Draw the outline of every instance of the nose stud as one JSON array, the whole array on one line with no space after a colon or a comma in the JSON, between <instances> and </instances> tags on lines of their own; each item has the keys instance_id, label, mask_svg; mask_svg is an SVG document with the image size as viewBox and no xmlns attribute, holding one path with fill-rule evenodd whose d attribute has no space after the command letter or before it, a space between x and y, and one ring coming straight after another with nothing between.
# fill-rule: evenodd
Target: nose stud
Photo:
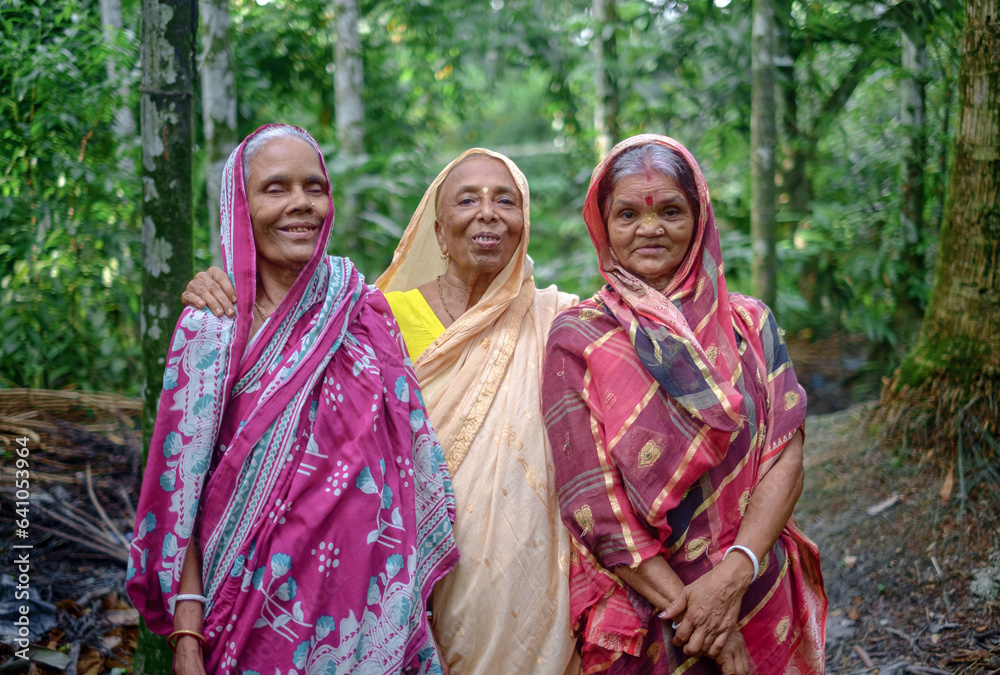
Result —
<instances>
[{"instance_id":1,"label":"nose stud","mask_svg":"<svg viewBox=\"0 0 1000 675\"><path fill-rule=\"evenodd\" d=\"M665 234L665 229L661 227L658 232L658 233L656 234L661 235Z\"/></svg>"}]
</instances>

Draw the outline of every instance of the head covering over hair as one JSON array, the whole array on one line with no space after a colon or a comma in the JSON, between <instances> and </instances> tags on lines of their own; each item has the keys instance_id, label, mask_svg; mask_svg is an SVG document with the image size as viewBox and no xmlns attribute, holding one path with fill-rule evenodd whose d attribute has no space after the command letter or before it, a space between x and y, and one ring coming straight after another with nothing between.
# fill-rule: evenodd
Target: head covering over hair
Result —
<instances>
[{"instance_id":1,"label":"head covering over hair","mask_svg":"<svg viewBox=\"0 0 1000 675\"><path fill-rule=\"evenodd\" d=\"M511 159L490 150L475 148L463 153L440 172L426 192L401 239L391 264L376 284L386 292L410 290L431 281L448 270L435 235L436 203L441 185L455 166L472 156L484 155L504 163L521 193L524 222L522 238L512 256L475 305L459 317L423 352L414 365L433 425L438 432L452 476L458 505L455 532L464 560L434 589L435 635L455 674L472 675L502 672L546 675L574 668L574 642L569 630L568 572L569 536L559 520L551 473L551 458L540 410L540 374L548 330L557 312L575 303L577 298L551 288L536 289L527 252L530 229L528 183Z\"/></svg>"},{"instance_id":2,"label":"head covering over hair","mask_svg":"<svg viewBox=\"0 0 1000 675\"><path fill-rule=\"evenodd\" d=\"M521 239L511 258L498 274L477 304L456 319L419 358L414 367L431 411L441 404L450 412L447 416L438 415L434 422L453 474L457 471L483 419L482 413L490 406L495 390L510 364L522 321L533 304L537 292L533 277L533 263L527 253L530 230L530 198L527 180L516 164L504 155L482 148L474 148L464 152L441 171L425 193L397 247L391 264L375 283L384 292L408 290L433 280L447 270L448 261L442 258L435 233L436 203L442 184L456 166L473 156L480 155L501 161L510 172L521 195L524 224ZM459 370L467 375L475 370L487 381L487 386L466 391L449 385L447 391L438 389L437 382L451 379ZM559 301L553 289L545 298L549 304ZM485 338L489 340L490 348L476 350ZM526 358L526 348L521 347L518 358Z\"/></svg>"},{"instance_id":3,"label":"head covering over hair","mask_svg":"<svg viewBox=\"0 0 1000 675\"><path fill-rule=\"evenodd\" d=\"M796 379L783 338L769 308L756 299L728 292L716 223L704 176L685 147L666 136L640 135L617 144L594 171L583 212L607 285L578 307L562 312L553 325L545 361L543 403L553 455L562 519L581 545L571 573L573 617L581 638L586 671L667 673L681 666L688 673L717 672L715 663L690 658L672 645L671 623L657 619L657 610L608 572L623 564L633 568L656 556L663 556L686 585L716 567L733 544L752 492L805 421L806 398ZM649 144L670 148L684 160L695 177L700 213L688 250L673 279L661 293L621 264L611 247L599 204L601 183L623 151ZM761 575L743 597L740 626L752 664L760 673L782 673L793 667L804 673L822 670L826 598L823 591L817 548L789 520L763 565Z\"/></svg>"},{"instance_id":4,"label":"head covering over hair","mask_svg":"<svg viewBox=\"0 0 1000 675\"><path fill-rule=\"evenodd\" d=\"M192 545L200 558L205 606L206 672L217 673L283 670L303 672L422 672L438 663L424 609L434 583L454 565L458 556L451 533L454 504L441 450L427 420L418 387L383 295L368 285L348 260L324 254L333 222L333 202L318 234L314 252L281 302L251 341L252 311L256 286L256 251L243 174L242 154L248 140L274 126L256 131L233 152L222 175L221 232L225 265L239 293L235 320L187 307L178 321L171 344L128 565L126 589L154 632L170 633L183 566ZM322 153L310 138L324 172Z\"/></svg>"},{"instance_id":5,"label":"head covering over hair","mask_svg":"<svg viewBox=\"0 0 1000 675\"><path fill-rule=\"evenodd\" d=\"M672 360L658 369L660 383L692 414L702 417L716 429L734 431L741 425L741 395L729 382L739 368L739 359L717 228L707 186L698 164L682 145L665 136L639 135L618 144L594 170L584 209L584 217L598 256L601 272L615 293L603 292L612 307L622 308L623 315L634 313L660 326L647 336L639 336L637 348L641 356L648 350L656 353L656 346L667 334ZM699 216L688 250L673 279L662 292L655 290L620 264L609 243L606 224L600 211L598 190L604 174L611 170L614 160L628 149L650 143L662 144L681 155L693 172L700 201ZM661 360L662 354L653 353L653 361Z\"/></svg>"}]
</instances>

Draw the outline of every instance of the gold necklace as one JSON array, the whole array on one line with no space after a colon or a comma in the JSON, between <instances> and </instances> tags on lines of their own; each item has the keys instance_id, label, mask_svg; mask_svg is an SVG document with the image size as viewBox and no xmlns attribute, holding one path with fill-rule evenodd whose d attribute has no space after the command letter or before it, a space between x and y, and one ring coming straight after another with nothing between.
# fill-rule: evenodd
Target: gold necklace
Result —
<instances>
[{"instance_id":1,"label":"gold necklace","mask_svg":"<svg viewBox=\"0 0 1000 675\"><path fill-rule=\"evenodd\" d=\"M259 300L255 299L254 304L262 321L266 321L270 316L270 312L265 312L262 306L259 302Z\"/></svg>"},{"instance_id":2,"label":"gold necklace","mask_svg":"<svg viewBox=\"0 0 1000 675\"><path fill-rule=\"evenodd\" d=\"M436 280L439 293L439 297L443 307L453 323L455 319L450 310L444 296L440 280L443 275L439 275Z\"/></svg>"}]
</instances>

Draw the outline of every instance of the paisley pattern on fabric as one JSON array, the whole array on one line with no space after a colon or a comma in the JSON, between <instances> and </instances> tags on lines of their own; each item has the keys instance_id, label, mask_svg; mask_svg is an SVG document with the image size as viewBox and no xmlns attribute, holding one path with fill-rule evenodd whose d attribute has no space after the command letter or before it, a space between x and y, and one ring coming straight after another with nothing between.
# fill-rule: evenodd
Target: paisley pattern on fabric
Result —
<instances>
[{"instance_id":1,"label":"paisley pattern on fabric","mask_svg":"<svg viewBox=\"0 0 1000 675\"><path fill-rule=\"evenodd\" d=\"M689 657L673 646L671 623L658 619L656 608L609 571L620 565L635 567L654 556L663 555L683 582L690 583L718 565L734 541L752 492L805 421L806 402L772 313L762 302L727 291L718 233L707 188L697 164L684 147L665 136L641 135L619 144L595 170L583 212L607 285L581 306L559 314L550 333L543 377L543 404L553 455L562 518L579 549L571 561L572 615L581 640L584 673L718 673L712 659ZM678 152L694 173L699 201L699 220L689 250L672 282L660 293L619 265L610 247L598 202L598 187L614 161L625 150L653 142ZM826 603L816 547L790 521L764 559L769 561L743 597L739 624L754 673L823 672ZM578 515L585 506L589 514L585 521Z\"/></svg>"},{"instance_id":2,"label":"paisley pattern on fabric","mask_svg":"<svg viewBox=\"0 0 1000 675\"><path fill-rule=\"evenodd\" d=\"M175 598L188 548L198 546L206 605L206 671L212 673L433 673L441 670L424 609L434 585L459 558L453 539L454 499L443 453L427 418L421 394L392 315L382 293L366 283L348 259L324 255L333 220L333 208L324 223L313 258L253 341L249 339L255 289L254 246L243 183L241 145L231 156L224 174L222 228L224 259L238 292L237 319L217 318L206 310L184 309L173 335L126 574L128 593L152 630L164 634L172 631Z\"/></svg>"}]
</instances>

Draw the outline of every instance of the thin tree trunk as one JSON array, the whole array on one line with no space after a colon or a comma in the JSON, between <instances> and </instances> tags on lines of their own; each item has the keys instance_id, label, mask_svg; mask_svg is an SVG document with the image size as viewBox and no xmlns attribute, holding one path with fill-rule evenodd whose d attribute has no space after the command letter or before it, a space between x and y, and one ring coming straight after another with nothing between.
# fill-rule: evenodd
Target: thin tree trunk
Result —
<instances>
[{"instance_id":1,"label":"thin tree trunk","mask_svg":"<svg viewBox=\"0 0 1000 675\"><path fill-rule=\"evenodd\" d=\"M902 63L906 76L901 82L901 120L903 131L901 171L902 175L902 200L900 218L902 238L902 259L911 271L912 276L923 276L925 270L924 257L920 249L924 232L924 208L925 204L924 169L927 159L927 132L925 114L925 94L928 66L925 44L924 25L918 17L903 23L902 38ZM897 299L899 321L903 323L911 323L920 316L922 308L918 299L903 288Z\"/></svg>"},{"instance_id":2,"label":"thin tree trunk","mask_svg":"<svg viewBox=\"0 0 1000 675\"><path fill-rule=\"evenodd\" d=\"M141 99L143 210L142 245L142 295L140 319L144 371L142 424L144 455L148 452L160 396L166 355L180 305L180 293L193 272L192 219L193 63L196 16L194 0L143 0L141 37L142 91ZM152 634L142 626L132 672L138 675L167 673L172 671L172 656L163 639Z\"/></svg>"},{"instance_id":3,"label":"thin tree trunk","mask_svg":"<svg viewBox=\"0 0 1000 675\"><path fill-rule=\"evenodd\" d=\"M616 0L593 0L592 9L595 30L592 46L595 58L595 104L594 117L595 139L595 151L599 160L604 157L618 140L618 64L616 34L618 21L617 17Z\"/></svg>"},{"instance_id":4,"label":"thin tree trunk","mask_svg":"<svg viewBox=\"0 0 1000 675\"><path fill-rule=\"evenodd\" d=\"M775 105L774 39L775 29L773 0L755 0L752 25L752 87L751 142L752 185L751 228L753 243L753 284L756 295L773 309L776 301L776 241L777 237L776 218L775 156L776 140Z\"/></svg>"},{"instance_id":5,"label":"thin tree trunk","mask_svg":"<svg viewBox=\"0 0 1000 675\"><path fill-rule=\"evenodd\" d=\"M806 172L810 145L799 124L798 88L795 76L795 64L798 54L794 53L791 36L792 28L792 4L790 0L776 0L775 7L776 42L774 63L776 83L782 105L780 118L783 141L784 164L780 169L783 189L788 199L788 209L794 217L791 234L808 215L810 202L812 198L811 183Z\"/></svg>"},{"instance_id":6,"label":"thin tree trunk","mask_svg":"<svg viewBox=\"0 0 1000 675\"><path fill-rule=\"evenodd\" d=\"M200 75L201 85L202 120L206 149L206 187L208 212L209 244L213 264L220 267L222 263L219 224L219 205L222 173L229 155L238 142L237 127L237 109L232 49L230 35L230 20L228 0L199 0L199 34L201 45Z\"/></svg>"},{"instance_id":7,"label":"thin tree trunk","mask_svg":"<svg viewBox=\"0 0 1000 675\"><path fill-rule=\"evenodd\" d=\"M115 119L113 130L118 141L117 154L120 167L124 172L130 173L134 171L133 161L127 155L137 140L137 128L132 109L129 105L130 90L114 56L109 56L106 65L109 81L118 83L118 93L123 103L121 107L115 111ZM100 8L104 39L108 44L112 43L123 28L123 22L120 0L100 0Z\"/></svg>"},{"instance_id":8,"label":"thin tree trunk","mask_svg":"<svg viewBox=\"0 0 1000 675\"><path fill-rule=\"evenodd\" d=\"M334 44L334 85L337 134L341 162L349 170L344 176L349 178L352 172L362 164L365 159L363 85L363 64L358 24L360 13L358 0L333 0L336 34ZM345 244L350 247L360 241L360 207L355 193L348 187L337 206L338 229L347 236Z\"/></svg>"}]
</instances>

